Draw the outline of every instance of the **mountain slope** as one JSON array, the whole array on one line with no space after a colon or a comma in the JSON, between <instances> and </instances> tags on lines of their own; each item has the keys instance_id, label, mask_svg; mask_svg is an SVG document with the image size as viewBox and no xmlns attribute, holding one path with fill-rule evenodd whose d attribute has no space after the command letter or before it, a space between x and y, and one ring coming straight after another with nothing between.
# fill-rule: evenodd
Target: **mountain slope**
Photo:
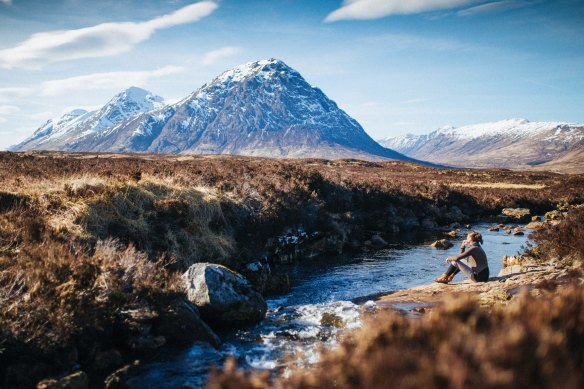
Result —
<instances>
[{"instance_id":1,"label":"mountain slope","mask_svg":"<svg viewBox=\"0 0 584 389\"><path fill-rule=\"evenodd\" d=\"M524 119L511 119L492 123L488 123L466 126L458 128L446 127L424 135L409 135L381 140L381 144L411 157L453 166L485 168L496 167L518 169L532 168L565 172L584 172L584 125L555 122L530 122Z\"/></svg>"},{"instance_id":2,"label":"mountain slope","mask_svg":"<svg viewBox=\"0 0 584 389\"><path fill-rule=\"evenodd\" d=\"M400 154L382 147L367 135L361 126L343 111L318 88L310 86L299 73L280 60L271 59L241 65L224 73L177 103L130 119L106 130L89 134L68 145L68 150L81 151L178 153L191 154L233 154L284 158L301 157L384 159L413 160Z\"/></svg>"},{"instance_id":3,"label":"mountain slope","mask_svg":"<svg viewBox=\"0 0 584 389\"><path fill-rule=\"evenodd\" d=\"M164 106L164 99L143 89L135 87L130 87L113 97L108 103L98 110L88 112L82 109L77 109L70 112L57 119L48 120L45 124L35 131L33 135L21 143L10 148L11 151L36 150L70 150L72 145L85 136L103 131L141 113L147 112Z\"/></svg>"}]
</instances>

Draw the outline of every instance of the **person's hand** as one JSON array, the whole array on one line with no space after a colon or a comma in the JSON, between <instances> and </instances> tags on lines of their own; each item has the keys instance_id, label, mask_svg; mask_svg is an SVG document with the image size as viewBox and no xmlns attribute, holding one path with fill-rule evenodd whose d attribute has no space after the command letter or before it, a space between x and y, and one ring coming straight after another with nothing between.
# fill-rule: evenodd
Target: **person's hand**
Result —
<instances>
[{"instance_id":1,"label":"person's hand","mask_svg":"<svg viewBox=\"0 0 584 389\"><path fill-rule=\"evenodd\" d=\"M446 257L445 263L448 264L452 262L455 262L456 261L456 257L452 256L451 256L447 258Z\"/></svg>"}]
</instances>

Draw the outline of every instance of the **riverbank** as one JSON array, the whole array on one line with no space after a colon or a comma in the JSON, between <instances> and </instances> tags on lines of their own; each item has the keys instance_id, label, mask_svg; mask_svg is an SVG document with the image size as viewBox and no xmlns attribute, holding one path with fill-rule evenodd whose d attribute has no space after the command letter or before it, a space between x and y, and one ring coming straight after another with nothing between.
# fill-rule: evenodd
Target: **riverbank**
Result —
<instances>
[{"instance_id":1,"label":"riverbank","mask_svg":"<svg viewBox=\"0 0 584 389\"><path fill-rule=\"evenodd\" d=\"M227 363L222 373L216 372L207 388L315 388L330 387L345 388L414 387L489 388L508 387L579 388L584 382L584 351L581 346L584 340L584 245L576 239L583 237L584 208L571 210L566 219L557 225L536 230L533 235L537 244L519 258L507 259L508 266L486 283L457 282L449 285L437 284L425 285L376 297L377 314L371 316L362 328L349 334L337 349L323 353L320 361L310 369L296 370L287 377L280 377L267 384L265 373L247 373L237 369L232 362Z\"/></svg>"},{"instance_id":2,"label":"riverbank","mask_svg":"<svg viewBox=\"0 0 584 389\"><path fill-rule=\"evenodd\" d=\"M398 310L411 315L426 313L446 298L457 298L465 296L476 298L482 307L488 308L499 305L507 305L511 299L518 295L523 291L530 291L533 296L539 295L551 285L560 286L573 280L575 270L558 262L541 263L537 261L526 261L521 265L517 265L506 268L497 276L491 277L487 283L476 283L469 280L454 282L447 285L436 283L390 293L379 297L374 300L378 307L384 309L388 308Z\"/></svg>"},{"instance_id":3,"label":"riverbank","mask_svg":"<svg viewBox=\"0 0 584 389\"><path fill-rule=\"evenodd\" d=\"M197 340L217 343L206 322L188 300L179 276L193 264L207 262L223 265L246 276L264 296L288 290L289 276L281 265L317 256L336 258L340 252L371 252L390 246L403 232L421 230L439 231L499 215L504 207L529 207L535 214L583 202L584 176L513 172L502 170L472 171L431 168L413 164L392 162L376 163L358 161L288 160L219 156L176 156L48 153L0 153L0 342L0 377L7 387L34 387L41 378L62 376L80 369L87 373L90 384L98 385L113 371L145 355L152 355L169 346L186 346Z\"/></svg>"}]
</instances>

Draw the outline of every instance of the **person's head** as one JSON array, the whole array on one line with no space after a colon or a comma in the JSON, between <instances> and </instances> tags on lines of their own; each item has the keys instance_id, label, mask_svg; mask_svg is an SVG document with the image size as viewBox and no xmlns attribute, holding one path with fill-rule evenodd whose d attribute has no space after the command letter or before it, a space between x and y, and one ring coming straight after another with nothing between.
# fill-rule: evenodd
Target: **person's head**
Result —
<instances>
[{"instance_id":1,"label":"person's head","mask_svg":"<svg viewBox=\"0 0 584 389\"><path fill-rule=\"evenodd\" d=\"M483 242L482 236L479 232L475 231L471 231L467 236L466 241L470 243L474 243L481 244L482 246Z\"/></svg>"}]
</instances>

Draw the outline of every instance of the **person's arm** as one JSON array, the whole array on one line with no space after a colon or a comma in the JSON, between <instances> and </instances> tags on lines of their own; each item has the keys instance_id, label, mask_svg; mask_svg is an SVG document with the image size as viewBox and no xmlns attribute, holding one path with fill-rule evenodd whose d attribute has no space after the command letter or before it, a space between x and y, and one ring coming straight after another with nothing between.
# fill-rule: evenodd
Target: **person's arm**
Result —
<instances>
[{"instance_id":1,"label":"person's arm","mask_svg":"<svg viewBox=\"0 0 584 389\"><path fill-rule=\"evenodd\" d=\"M454 261L457 261L464 258L471 256L477 246L473 246L459 255L454 257L453 258Z\"/></svg>"}]
</instances>

